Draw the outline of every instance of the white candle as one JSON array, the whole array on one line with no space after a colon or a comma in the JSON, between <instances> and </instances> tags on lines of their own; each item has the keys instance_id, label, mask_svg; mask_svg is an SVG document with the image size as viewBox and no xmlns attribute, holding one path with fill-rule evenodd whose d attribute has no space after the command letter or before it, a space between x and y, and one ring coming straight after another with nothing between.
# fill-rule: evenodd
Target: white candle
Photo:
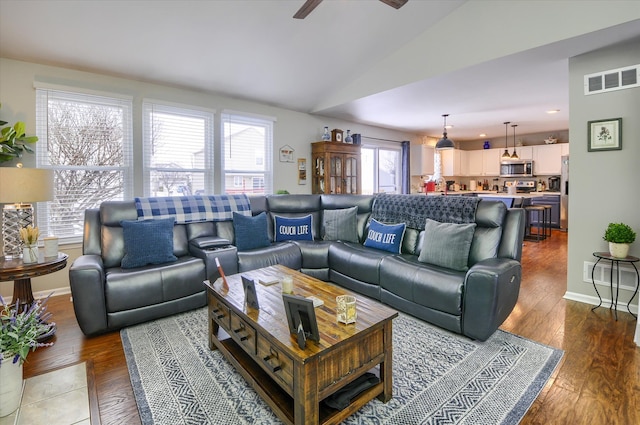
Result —
<instances>
[{"instance_id":1,"label":"white candle","mask_svg":"<svg viewBox=\"0 0 640 425\"><path fill-rule=\"evenodd\" d=\"M293 292L293 278L290 276L284 276L282 280L282 292L288 294L294 293Z\"/></svg>"},{"instance_id":2,"label":"white candle","mask_svg":"<svg viewBox=\"0 0 640 425\"><path fill-rule=\"evenodd\" d=\"M47 257L57 257L58 253L58 238L54 236L44 237L44 256Z\"/></svg>"}]
</instances>

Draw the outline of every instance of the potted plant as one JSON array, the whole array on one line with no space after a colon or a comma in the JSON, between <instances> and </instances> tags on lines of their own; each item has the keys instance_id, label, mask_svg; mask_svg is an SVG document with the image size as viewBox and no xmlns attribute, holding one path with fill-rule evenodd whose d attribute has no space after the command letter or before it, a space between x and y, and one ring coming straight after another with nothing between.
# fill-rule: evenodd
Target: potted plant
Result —
<instances>
[{"instance_id":1,"label":"potted plant","mask_svg":"<svg viewBox=\"0 0 640 425\"><path fill-rule=\"evenodd\" d=\"M38 136L26 136L25 132L26 126L24 122L20 121L16 122L13 126L7 126L8 122L0 120L0 163L9 161L21 157L24 151L31 153L34 153L33 149L28 145L38 141Z\"/></svg>"},{"instance_id":2,"label":"potted plant","mask_svg":"<svg viewBox=\"0 0 640 425\"><path fill-rule=\"evenodd\" d=\"M629 245L635 241L636 234L631 227L623 223L609 223L603 237L605 241L609 242L609 251L612 256L618 258L626 258L629 250Z\"/></svg>"},{"instance_id":3,"label":"potted plant","mask_svg":"<svg viewBox=\"0 0 640 425\"><path fill-rule=\"evenodd\" d=\"M40 233L38 228L31 225L26 226L28 227L21 228L19 229L20 237L24 245L23 248L23 263L37 263L39 256L37 244Z\"/></svg>"},{"instance_id":4,"label":"potted plant","mask_svg":"<svg viewBox=\"0 0 640 425\"><path fill-rule=\"evenodd\" d=\"M41 347L53 345L53 343L38 342L45 340L55 332L55 323L46 321L52 316L46 310L46 303L50 296L43 300L36 300L29 306L21 306L18 299L13 305L7 305L0 295L0 381L0 418L9 415L19 407L22 388L23 365L29 352Z\"/></svg>"}]
</instances>

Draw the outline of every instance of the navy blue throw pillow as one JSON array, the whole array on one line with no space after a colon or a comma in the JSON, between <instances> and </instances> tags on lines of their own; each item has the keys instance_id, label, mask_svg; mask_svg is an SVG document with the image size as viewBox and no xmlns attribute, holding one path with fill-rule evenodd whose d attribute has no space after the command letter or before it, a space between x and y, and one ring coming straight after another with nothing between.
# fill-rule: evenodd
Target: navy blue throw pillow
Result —
<instances>
[{"instance_id":1,"label":"navy blue throw pillow","mask_svg":"<svg viewBox=\"0 0 640 425\"><path fill-rule=\"evenodd\" d=\"M275 242L291 240L313 240L312 227L313 222L311 213L309 215L302 217L284 217L276 215L274 219L275 225Z\"/></svg>"},{"instance_id":2,"label":"navy blue throw pillow","mask_svg":"<svg viewBox=\"0 0 640 425\"><path fill-rule=\"evenodd\" d=\"M406 224L404 223L389 225L381 223L372 218L364 245L365 246L387 251L398 254L401 248L405 230Z\"/></svg>"},{"instance_id":3,"label":"navy blue throw pillow","mask_svg":"<svg viewBox=\"0 0 640 425\"><path fill-rule=\"evenodd\" d=\"M252 249L270 246L270 240L268 235L267 220L267 214L263 212L255 216L247 216L234 212L233 215L233 224L235 236L235 245L239 251L251 250Z\"/></svg>"},{"instance_id":4,"label":"navy blue throw pillow","mask_svg":"<svg viewBox=\"0 0 640 425\"><path fill-rule=\"evenodd\" d=\"M150 264L161 264L169 262L176 261L177 257L173 253L173 230L175 219L174 217L163 219L154 219L138 221L133 221L123 220L121 223L123 229L124 249L125 254L121 262L121 268L135 268L144 266Z\"/></svg>"}]
</instances>

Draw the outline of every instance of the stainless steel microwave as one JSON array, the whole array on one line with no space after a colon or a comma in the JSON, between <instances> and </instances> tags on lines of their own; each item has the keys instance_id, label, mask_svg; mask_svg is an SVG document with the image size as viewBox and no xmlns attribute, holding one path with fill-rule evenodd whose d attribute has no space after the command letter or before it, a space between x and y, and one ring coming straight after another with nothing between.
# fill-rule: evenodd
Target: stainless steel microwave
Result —
<instances>
[{"instance_id":1,"label":"stainless steel microwave","mask_svg":"<svg viewBox=\"0 0 640 425\"><path fill-rule=\"evenodd\" d=\"M533 177L533 160L502 160L500 166L500 177Z\"/></svg>"}]
</instances>

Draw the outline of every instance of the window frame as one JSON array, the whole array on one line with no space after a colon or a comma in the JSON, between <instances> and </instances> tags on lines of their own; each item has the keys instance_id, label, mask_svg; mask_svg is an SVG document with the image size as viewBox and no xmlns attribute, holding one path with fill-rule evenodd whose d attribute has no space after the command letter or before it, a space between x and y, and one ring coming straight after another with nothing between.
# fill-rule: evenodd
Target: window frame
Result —
<instances>
[{"instance_id":1,"label":"window frame","mask_svg":"<svg viewBox=\"0 0 640 425\"><path fill-rule=\"evenodd\" d=\"M226 178L228 174L252 176L252 184L255 173L263 176L264 180L263 192L241 192L249 195L256 194L273 194L273 151L274 129L276 121L275 117L266 116L228 110L224 110L221 115L220 138L221 142L220 147L221 163L220 178L221 183L220 187L221 193L238 193L237 189L233 187L227 187L227 180ZM257 156L254 150L253 159L254 168L238 169L227 169L226 162L226 154L227 136L225 132L227 124L231 124L251 126L260 126L265 128L265 144L263 158L263 170L256 170L255 159ZM229 147L233 152L233 144Z\"/></svg>"},{"instance_id":2,"label":"window frame","mask_svg":"<svg viewBox=\"0 0 640 425\"><path fill-rule=\"evenodd\" d=\"M145 98L142 102L141 110L142 116L143 188L144 196L152 196L151 186L152 182L151 176L152 172L195 173L202 174L205 194L213 194L215 175L214 159L215 133L214 129L215 119L215 110L153 99ZM204 163L202 168L179 168L151 166L151 157L150 153L152 129L153 125L149 115L154 112L203 120L204 125L203 138L203 155Z\"/></svg>"},{"instance_id":3,"label":"window frame","mask_svg":"<svg viewBox=\"0 0 640 425\"><path fill-rule=\"evenodd\" d=\"M38 168L54 170L54 201L58 196L56 182L58 171L121 171L123 184L119 195L110 199L115 200L131 199L133 195L134 182L133 163L133 97L116 93L93 91L75 87L61 86L35 82L34 87L36 91L36 134L39 139L36 145L36 163ZM109 107L122 108L122 148L123 164L115 166L52 165L49 153L49 100L68 101L79 104L94 104ZM60 233L60 226L52 225L52 210L50 202L39 202L37 206L37 224L41 232L41 236L54 235L58 237L61 244L77 243L83 241L84 216L72 225L77 227L81 230L71 236L66 236ZM105 199L99 198L91 208L97 208Z\"/></svg>"}]
</instances>

